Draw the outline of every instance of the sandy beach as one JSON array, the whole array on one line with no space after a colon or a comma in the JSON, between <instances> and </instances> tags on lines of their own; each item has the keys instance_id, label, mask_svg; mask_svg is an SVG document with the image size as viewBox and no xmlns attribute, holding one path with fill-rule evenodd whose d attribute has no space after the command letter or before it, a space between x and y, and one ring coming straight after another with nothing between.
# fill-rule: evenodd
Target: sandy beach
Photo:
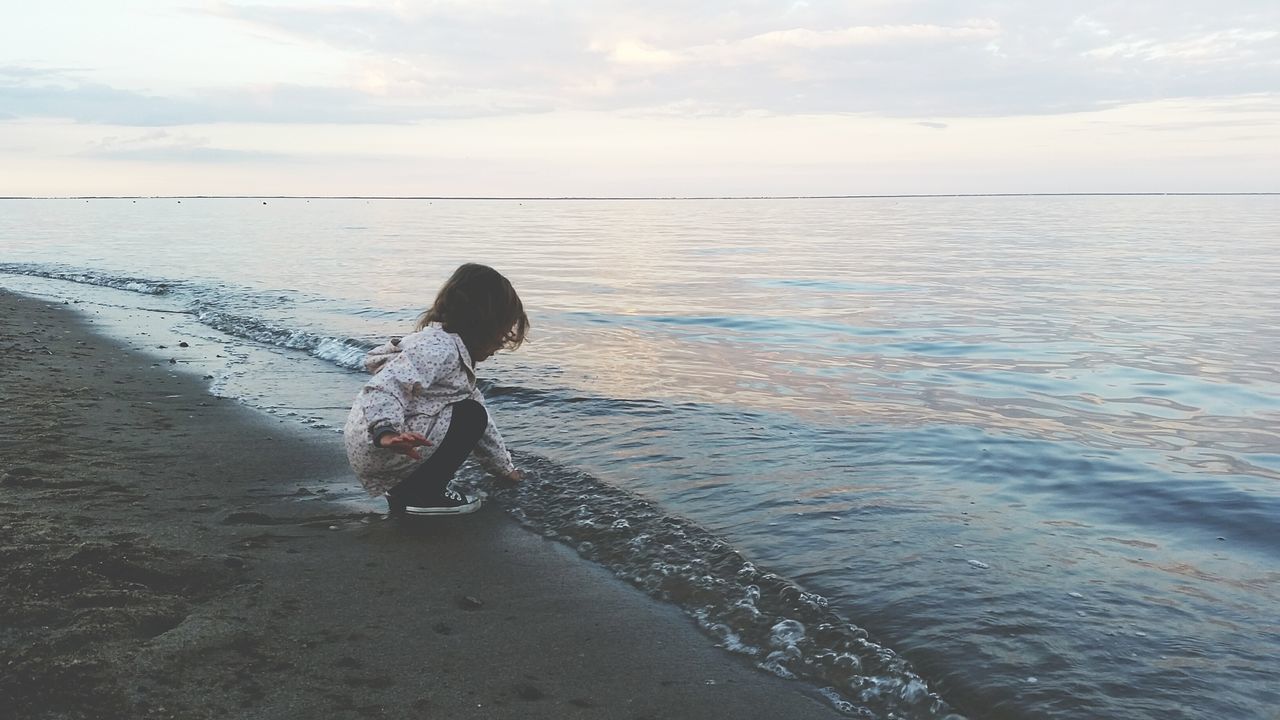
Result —
<instances>
[{"instance_id":1,"label":"sandy beach","mask_svg":"<svg viewBox=\"0 0 1280 720\"><path fill-rule=\"evenodd\" d=\"M65 307L0 291L0 425L0 628L0 715L16 718L808 718L841 717L813 689L760 672L744 659L717 648L676 608L656 602L565 548L523 529L492 504L474 516L411 524L328 504L316 487L349 474L336 437L286 426L206 391L200 379L94 333L92 321Z\"/></svg>"}]
</instances>

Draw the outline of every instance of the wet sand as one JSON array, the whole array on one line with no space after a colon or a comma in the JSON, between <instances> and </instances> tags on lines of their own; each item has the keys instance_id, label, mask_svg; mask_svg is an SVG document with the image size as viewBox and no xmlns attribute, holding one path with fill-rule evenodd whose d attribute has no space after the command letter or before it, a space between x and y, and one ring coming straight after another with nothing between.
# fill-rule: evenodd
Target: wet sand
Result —
<instances>
[{"instance_id":1,"label":"wet sand","mask_svg":"<svg viewBox=\"0 0 1280 720\"><path fill-rule=\"evenodd\" d=\"M96 334L90 321L64 306L0 292L0 714L20 718L841 718L809 687L760 672L745 659L716 648L678 609L656 602L565 548L524 530L492 504L475 515L422 522L393 521L326 502L320 488L349 475L337 436L288 426L206 392L199 379Z\"/></svg>"}]
</instances>

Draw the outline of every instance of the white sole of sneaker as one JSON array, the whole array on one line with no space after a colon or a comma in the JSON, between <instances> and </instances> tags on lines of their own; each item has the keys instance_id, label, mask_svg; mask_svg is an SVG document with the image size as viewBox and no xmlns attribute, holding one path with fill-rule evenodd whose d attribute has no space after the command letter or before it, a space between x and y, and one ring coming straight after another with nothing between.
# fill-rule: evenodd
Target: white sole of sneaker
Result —
<instances>
[{"instance_id":1,"label":"white sole of sneaker","mask_svg":"<svg viewBox=\"0 0 1280 720\"><path fill-rule=\"evenodd\" d=\"M404 513L408 515L433 516L434 515L457 515L473 513L479 509L483 503L477 498L474 502L459 506L453 507L427 507L405 506Z\"/></svg>"}]
</instances>

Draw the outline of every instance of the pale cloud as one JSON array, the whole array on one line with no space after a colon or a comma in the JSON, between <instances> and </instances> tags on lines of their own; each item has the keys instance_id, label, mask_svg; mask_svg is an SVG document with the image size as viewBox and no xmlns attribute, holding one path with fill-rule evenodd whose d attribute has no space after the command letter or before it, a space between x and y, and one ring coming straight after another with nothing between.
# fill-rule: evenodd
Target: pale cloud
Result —
<instances>
[{"instance_id":1,"label":"pale cloud","mask_svg":"<svg viewBox=\"0 0 1280 720\"><path fill-rule=\"evenodd\" d=\"M32 68L0 68L0 108L11 117L65 119L87 123L141 127L161 127L226 122L357 124L399 124L435 119L455 119L537 112L546 110L509 92L497 98L490 93L461 90L446 95L437 93L428 102L403 91L413 83L402 76L394 78L387 74L367 76L367 82L351 87L329 87L274 83L233 87L194 88L180 96L162 96L108 86L84 79L81 72Z\"/></svg>"},{"instance_id":2,"label":"pale cloud","mask_svg":"<svg viewBox=\"0 0 1280 720\"><path fill-rule=\"evenodd\" d=\"M1280 36L1280 31L1270 30L1258 31L1241 28L1234 28L1165 41L1154 39L1132 39L1087 51L1086 56L1103 59L1133 59L1149 61L1171 60L1196 63L1221 62L1238 62L1260 57L1271 60L1273 64L1280 46L1276 41Z\"/></svg>"},{"instance_id":3,"label":"pale cloud","mask_svg":"<svg viewBox=\"0 0 1280 720\"><path fill-rule=\"evenodd\" d=\"M906 43L924 43L957 40L994 38L1000 35L999 23L988 20L962 26L946 26L926 24L868 26L858 26L826 30L799 28L772 31L746 38L737 44L744 54L789 49L815 49L883 45Z\"/></svg>"},{"instance_id":4,"label":"pale cloud","mask_svg":"<svg viewBox=\"0 0 1280 720\"><path fill-rule=\"evenodd\" d=\"M679 65L707 62L723 66L757 64L763 61L775 61L794 51L819 50L899 44L922 44L979 38L993 38L999 35L998 23L987 21L964 26L943 26L922 24L906 25L859 26L825 30L798 28L770 31L732 41L725 41L676 49L659 48L640 40L622 40L607 50L610 61L626 65L640 65L666 69ZM592 49L601 49L600 43L593 43Z\"/></svg>"},{"instance_id":5,"label":"pale cloud","mask_svg":"<svg viewBox=\"0 0 1280 720\"><path fill-rule=\"evenodd\" d=\"M615 113L565 113L387 126L210 125L170 134L209 140L201 146L278 153L287 159L268 162L151 162L139 157L104 160L83 154L63 155L34 149L60 142L78 151L111 134L128 141L143 136L81 125L54 127L42 123L8 126L0 136L0 193L153 194L265 194L506 195L754 195L997 192L1095 192L1263 190L1280 186L1280 111L1242 110L1233 115L1260 122L1251 139L1239 141L1240 128L1213 126L1222 104L1163 101L1080 115L948 119L945 131L891 118L832 116L620 116ZM1211 123L1199 129L1173 133L1152 133L1148 127L1171 121Z\"/></svg>"},{"instance_id":6,"label":"pale cloud","mask_svg":"<svg viewBox=\"0 0 1280 720\"><path fill-rule=\"evenodd\" d=\"M1073 3L1069 9L1026 0L817 3L732 2L571 3L554 0L535 2L372 2L365 4L283 3L218 3L186 15L214 22L223 34L240 33L267 44L261 80L220 85L214 68L177 92L114 82L95 73L16 64L0 69L0 112L12 117L52 117L141 127L213 122L386 124L539 112L592 110L666 113L683 106L727 114L867 113L892 117L1001 116L1090 111L1165 98L1227 96L1278 91L1280 82L1280 23L1280 6L1265 0L1223 0L1209 14L1190 2ZM303 60L327 55L347 67L323 85L296 72ZM235 76L242 76L247 61L239 59ZM228 42L209 37L207 47Z\"/></svg>"},{"instance_id":7,"label":"pale cloud","mask_svg":"<svg viewBox=\"0 0 1280 720\"><path fill-rule=\"evenodd\" d=\"M112 135L90 143L79 155L86 157L138 162L185 163L210 163L276 161L289 159L286 154L212 146L211 138L182 134L174 134L164 130L154 130L138 136L126 137Z\"/></svg>"},{"instance_id":8,"label":"pale cloud","mask_svg":"<svg viewBox=\"0 0 1280 720\"><path fill-rule=\"evenodd\" d=\"M671 107L687 101L728 114L758 111L779 114L825 112L878 114L888 116L1007 116L1095 110L1165 97L1231 95L1275 90L1278 51L1272 31L1241 29L1280 25L1280 9L1265 0L1219 2L1211 15L1186 2L1075 3L1069 8L1012 0L960 4L931 0L896 3L654 2L641 6L608 0L589 5L549 1L532 3L416 3L280 6L224 3L219 15L301 42L361 54L363 64L397 64L418 82L381 90L426 102L465 87L503 105L569 110L628 110ZM1219 59L1217 66L1178 76L1169 65L1194 57Z\"/></svg>"},{"instance_id":9,"label":"pale cloud","mask_svg":"<svg viewBox=\"0 0 1280 720\"><path fill-rule=\"evenodd\" d=\"M255 0L182 2L63 0L32 4L19 21L0 26L0 193L76 182L87 193L104 184L170 191L178 183L206 192L292 187L308 192L411 194L722 194L1277 188L1280 176L1280 4L1272 0L1084 0L1059 4L1030 0L850 0L846 2L549 0Z\"/></svg>"},{"instance_id":10,"label":"pale cloud","mask_svg":"<svg viewBox=\"0 0 1280 720\"><path fill-rule=\"evenodd\" d=\"M183 103L166 98L115 88L104 84L73 79L63 72L46 72L33 68L10 68L0 74L0 107L12 117L66 119L94 123L145 126L169 125L185 122L187 113Z\"/></svg>"},{"instance_id":11,"label":"pale cloud","mask_svg":"<svg viewBox=\"0 0 1280 720\"><path fill-rule=\"evenodd\" d=\"M664 68L681 64L689 60L686 53L676 52L652 46L644 41L634 40L622 40L609 47L600 43L593 43L590 49L606 52L610 61L623 65L634 65L658 67Z\"/></svg>"}]
</instances>

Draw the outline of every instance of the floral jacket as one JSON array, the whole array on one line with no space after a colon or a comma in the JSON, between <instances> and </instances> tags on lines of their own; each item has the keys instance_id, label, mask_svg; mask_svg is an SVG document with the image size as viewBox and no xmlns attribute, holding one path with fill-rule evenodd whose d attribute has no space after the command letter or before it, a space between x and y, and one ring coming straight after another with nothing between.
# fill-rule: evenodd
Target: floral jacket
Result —
<instances>
[{"instance_id":1,"label":"floral jacket","mask_svg":"<svg viewBox=\"0 0 1280 720\"><path fill-rule=\"evenodd\" d=\"M434 324L421 331L393 339L369 352L364 359L364 368L375 375L355 398L344 432L348 457L363 486L373 495L380 495L401 481L438 447L449 427L452 404L468 398L484 404L484 397L477 388L473 361L461 337ZM474 452L475 457L485 469L496 474L507 474L514 469L511 457L491 416L488 425ZM422 433L433 443L420 449L422 461L375 446L374 438L386 431Z\"/></svg>"}]
</instances>

